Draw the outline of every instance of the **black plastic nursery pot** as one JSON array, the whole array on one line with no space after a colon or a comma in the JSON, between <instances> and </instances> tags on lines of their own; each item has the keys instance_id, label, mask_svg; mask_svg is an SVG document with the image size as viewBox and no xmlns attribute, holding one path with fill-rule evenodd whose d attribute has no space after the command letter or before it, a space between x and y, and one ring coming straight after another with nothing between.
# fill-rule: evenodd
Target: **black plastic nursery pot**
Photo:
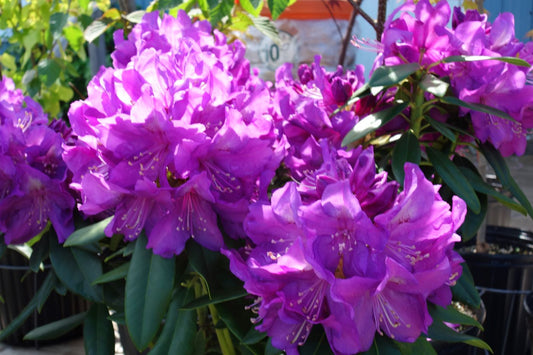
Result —
<instances>
[{"instance_id":1,"label":"black plastic nursery pot","mask_svg":"<svg viewBox=\"0 0 533 355\"><path fill-rule=\"evenodd\" d=\"M49 266L45 265L44 270L34 274L29 268L27 259L15 251L8 249L0 260L0 294L5 302L0 304L0 330L10 324L30 301L41 286L47 275ZM69 292L64 296L52 292L43 307L40 313L36 311L26 320L22 326L2 341L10 345L25 346L38 346L44 344L82 335L82 328L79 327L57 339L46 341L27 341L23 340L24 335L35 328L88 310L88 303L84 299Z\"/></svg>"},{"instance_id":2,"label":"black plastic nursery pot","mask_svg":"<svg viewBox=\"0 0 533 355\"><path fill-rule=\"evenodd\" d=\"M503 355L525 355L530 343L527 334L526 312L523 306L524 300L529 291L533 290L533 234L512 228L503 227L487 226L486 235L486 242L501 247L501 252L489 253L461 252L463 257L467 263L474 277L474 281L480 292L487 311L486 319L484 325L484 331L480 336L492 347L494 354Z\"/></svg>"}]
</instances>

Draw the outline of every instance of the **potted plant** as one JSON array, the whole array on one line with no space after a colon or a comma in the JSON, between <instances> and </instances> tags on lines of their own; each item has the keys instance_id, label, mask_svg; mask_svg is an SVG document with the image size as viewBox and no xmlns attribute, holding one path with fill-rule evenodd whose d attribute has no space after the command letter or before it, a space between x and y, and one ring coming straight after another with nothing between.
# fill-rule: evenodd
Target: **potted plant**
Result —
<instances>
[{"instance_id":1,"label":"potted plant","mask_svg":"<svg viewBox=\"0 0 533 355\"><path fill-rule=\"evenodd\" d=\"M112 321L125 326L136 349L153 353L322 353L435 353L431 341L463 342L486 349L490 346L474 336L453 331L447 323L481 326L477 320L462 315L449 305L453 299L479 307L480 299L461 256L454 249L455 243L474 235L483 220L487 194L504 199L487 185L467 158L466 146L482 152L516 200L505 202L532 215L533 209L502 163L502 154L522 154L531 111L498 100L500 88L527 108L532 98L524 79L531 71L530 47L508 37L511 21L501 21L492 27L476 12L454 11L452 28L447 27L452 12L445 0L434 6L425 0L400 6L383 25L382 42L374 44L379 53L370 79L365 83L362 69L328 72L320 66L320 58L299 68L296 80L289 64L278 68L275 85L264 82L249 67L242 42L230 42L206 21L190 18L186 11L149 12L125 35L129 28L116 32L112 67L102 68L88 86L88 97L71 105L68 118L76 139L64 145L63 159L72 175L70 186L78 195L78 211L99 221L77 229L65 240L46 240L53 270L63 286L93 302L83 322L86 353L113 353ZM230 25L213 9L211 23ZM257 12L257 7L241 0L240 6ZM485 80L502 84L471 87ZM477 37L469 37L471 26L478 26ZM57 332L58 323L47 326Z\"/></svg>"}]
</instances>

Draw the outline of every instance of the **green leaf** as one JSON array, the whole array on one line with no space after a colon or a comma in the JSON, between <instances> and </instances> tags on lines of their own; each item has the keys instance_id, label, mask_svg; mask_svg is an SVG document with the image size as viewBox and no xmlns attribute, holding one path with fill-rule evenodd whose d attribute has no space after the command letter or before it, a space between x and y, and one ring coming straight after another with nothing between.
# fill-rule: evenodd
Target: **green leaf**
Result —
<instances>
[{"instance_id":1,"label":"green leaf","mask_svg":"<svg viewBox=\"0 0 533 355\"><path fill-rule=\"evenodd\" d=\"M387 337L376 334L374 341L371 347L368 351L361 353L361 355L380 355L384 354L389 355L401 355L401 351L396 345L396 343Z\"/></svg>"},{"instance_id":2,"label":"green leaf","mask_svg":"<svg viewBox=\"0 0 533 355\"><path fill-rule=\"evenodd\" d=\"M103 34L103 33L112 25L107 22L105 22L101 20L95 20L88 26L87 27L84 32L84 37L86 41L90 43Z\"/></svg>"},{"instance_id":3,"label":"green leaf","mask_svg":"<svg viewBox=\"0 0 533 355\"><path fill-rule=\"evenodd\" d=\"M41 269L43 265L43 261L48 258L49 252L49 244L47 235L44 235L41 240L32 246L32 252L30 257L30 261L29 265L31 270L35 273Z\"/></svg>"},{"instance_id":4,"label":"green leaf","mask_svg":"<svg viewBox=\"0 0 533 355\"><path fill-rule=\"evenodd\" d=\"M261 0L240 0L239 2L243 9L247 12L251 14L255 17L259 16L261 12L263 5L263 1Z\"/></svg>"},{"instance_id":5,"label":"green leaf","mask_svg":"<svg viewBox=\"0 0 533 355\"><path fill-rule=\"evenodd\" d=\"M268 338L267 345L266 343L264 355L281 355L285 353L281 350L277 348L276 348L272 345L272 341L271 338Z\"/></svg>"},{"instance_id":6,"label":"green leaf","mask_svg":"<svg viewBox=\"0 0 533 355\"><path fill-rule=\"evenodd\" d=\"M473 277L470 271L466 262L461 264L463 270L460 278L452 288L452 292L454 299L460 302L467 304L476 308L479 308L481 303L481 299L478 291L475 285Z\"/></svg>"},{"instance_id":7,"label":"green leaf","mask_svg":"<svg viewBox=\"0 0 533 355\"><path fill-rule=\"evenodd\" d=\"M467 214L464 221L459 230L463 242L468 241L477 236L478 231L485 220L488 208L487 200L487 196L482 194L478 196L481 205L481 209L479 213L476 213L469 208L467 208Z\"/></svg>"},{"instance_id":8,"label":"green leaf","mask_svg":"<svg viewBox=\"0 0 533 355\"><path fill-rule=\"evenodd\" d=\"M55 339L69 332L82 324L86 316L86 312L84 312L44 325L36 328L29 332L24 336L24 340L46 340Z\"/></svg>"},{"instance_id":9,"label":"green leaf","mask_svg":"<svg viewBox=\"0 0 533 355\"><path fill-rule=\"evenodd\" d=\"M369 87L387 87L395 85L401 82L421 68L418 63L409 63L392 66L382 66L377 68L374 72L372 76L369 81Z\"/></svg>"},{"instance_id":10,"label":"green leaf","mask_svg":"<svg viewBox=\"0 0 533 355\"><path fill-rule=\"evenodd\" d=\"M114 268L110 271L101 275L93 281L93 285L111 282L117 280L126 278L130 266L130 262L127 262L115 268Z\"/></svg>"},{"instance_id":11,"label":"green leaf","mask_svg":"<svg viewBox=\"0 0 533 355\"><path fill-rule=\"evenodd\" d=\"M428 330L428 335L431 339L436 341L455 342L461 342L484 349L488 350L492 352L492 350L489 345L482 340L476 337L466 334L457 332L446 325L440 321L434 321L431 325Z\"/></svg>"},{"instance_id":12,"label":"green leaf","mask_svg":"<svg viewBox=\"0 0 533 355\"><path fill-rule=\"evenodd\" d=\"M226 290L218 291L217 294L210 298L209 295L205 295L196 299L195 299L188 303L183 306L182 309L186 309L190 310L206 306L212 304L216 304L244 297L249 294L245 290L241 289L234 290Z\"/></svg>"},{"instance_id":13,"label":"green leaf","mask_svg":"<svg viewBox=\"0 0 533 355\"><path fill-rule=\"evenodd\" d=\"M68 237L64 244L66 247L79 246L90 244L97 242L105 237L105 229L114 217L112 216L103 220L83 228L78 229Z\"/></svg>"},{"instance_id":14,"label":"green leaf","mask_svg":"<svg viewBox=\"0 0 533 355\"><path fill-rule=\"evenodd\" d=\"M68 18L68 13L56 12L51 15L50 18L49 22L50 26L50 31L54 39L55 39L59 38L62 34L63 29L65 26L67 22Z\"/></svg>"},{"instance_id":15,"label":"green leaf","mask_svg":"<svg viewBox=\"0 0 533 355\"><path fill-rule=\"evenodd\" d=\"M429 159L433 165L434 168L437 173L454 193L465 201L469 208L477 214L481 211L481 204L474 190L468 181L457 167L450 161L446 155L441 152L430 147L427 147L426 151Z\"/></svg>"},{"instance_id":16,"label":"green leaf","mask_svg":"<svg viewBox=\"0 0 533 355\"><path fill-rule=\"evenodd\" d=\"M84 342L85 354L90 355L113 355L115 352L115 337L112 323L109 319L109 313L106 305L99 303L94 303L88 311L84 324L83 334Z\"/></svg>"},{"instance_id":17,"label":"green leaf","mask_svg":"<svg viewBox=\"0 0 533 355\"><path fill-rule=\"evenodd\" d=\"M259 17L252 17L251 20L256 28L263 34L270 38L271 40L275 42L279 42L279 34L277 29L269 18L261 16L257 16Z\"/></svg>"},{"instance_id":18,"label":"green leaf","mask_svg":"<svg viewBox=\"0 0 533 355\"><path fill-rule=\"evenodd\" d=\"M176 7L182 4L183 2L183 0L159 0L158 3L158 9L162 11L168 10Z\"/></svg>"},{"instance_id":19,"label":"green leaf","mask_svg":"<svg viewBox=\"0 0 533 355\"><path fill-rule=\"evenodd\" d=\"M366 96L370 95L370 87L368 83L365 83L358 89L354 92L348 101L347 100L346 106L350 106L354 104L362 98Z\"/></svg>"},{"instance_id":20,"label":"green leaf","mask_svg":"<svg viewBox=\"0 0 533 355\"><path fill-rule=\"evenodd\" d=\"M408 103L401 103L375 113L370 114L365 117L355 125L352 129L344 138L342 142L342 146L344 147L364 137L368 134L373 132L397 116L408 107Z\"/></svg>"},{"instance_id":21,"label":"green leaf","mask_svg":"<svg viewBox=\"0 0 533 355\"><path fill-rule=\"evenodd\" d=\"M403 186L405 172L404 171L404 166L406 162L410 162L414 163L418 165L421 159L421 153L420 146L419 142L417 138L411 131L406 131L402 136L396 143L393 150L392 155L392 170L397 181Z\"/></svg>"},{"instance_id":22,"label":"green leaf","mask_svg":"<svg viewBox=\"0 0 533 355\"><path fill-rule=\"evenodd\" d=\"M426 74L422 79L419 84L419 85L423 90L436 96L441 97L445 96L447 91L449 87L449 84L433 75L434 74Z\"/></svg>"},{"instance_id":23,"label":"green leaf","mask_svg":"<svg viewBox=\"0 0 533 355\"><path fill-rule=\"evenodd\" d=\"M495 60L512 64L519 66L528 67L532 66L526 61L515 57L501 57L479 56L451 56L446 58L441 61L445 63L460 62L469 62L478 61L491 60Z\"/></svg>"},{"instance_id":24,"label":"green leaf","mask_svg":"<svg viewBox=\"0 0 533 355\"><path fill-rule=\"evenodd\" d=\"M450 126L446 124L433 119L429 115L425 115L425 118L428 123L439 132L451 141L456 143L457 138L456 134L449 128Z\"/></svg>"},{"instance_id":25,"label":"green leaf","mask_svg":"<svg viewBox=\"0 0 533 355\"><path fill-rule=\"evenodd\" d=\"M455 97L451 96L445 96L440 99L441 102L448 104L467 108L476 111L482 112L491 115L497 116L508 120L515 121L515 119L505 112L497 109L491 106L475 103L471 103L463 101Z\"/></svg>"},{"instance_id":26,"label":"green leaf","mask_svg":"<svg viewBox=\"0 0 533 355\"><path fill-rule=\"evenodd\" d=\"M54 269L58 277L65 286L70 290L92 301L99 302L103 302L103 293L100 285L93 286L92 282L102 274L102 266L98 255L92 253L87 251L75 248L65 248L58 244L54 238L50 238L50 258Z\"/></svg>"},{"instance_id":27,"label":"green leaf","mask_svg":"<svg viewBox=\"0 0 533 355\"><path fill-rule=\"evenodd\" d=\"M288 0L267 0L268 7L270 10L272 17L273 20L276 20L287 7L288 6L290 1Z\"/></svg>"},{"instance_id":28,"label":"green leaf","mask_svg":"<svg viewBox=\"0 0 533 355\"><path fill-rule=\"evenodd\" d=\"M255 328L251 328L248 333L244 336L241 342L244 344L252 345L258 343L267 337L267 333L257 331Z\"/></svg>"},{"instance_id":29,"label":"green leaf","mask_svg":"<svg viewBox=\"0 0 533 355\"><path fill-rule=\"evenodd\" d=\"M430 341L423 335L422 335L413 343L399 342L395 341L396 346L400 351L402 355L420 354L429 355L437 355L437 353L433 347Z\"/></svg>"},{"instance_id":30,"label":"green leaf","mask_svg":"<svg viewBox=\"0 0 533 355\"><path fill-rule=\"evenodd\" d=\"M61 72L61 68L56 59L48 59L48 58L39 62L37 68L37 72L42 81L46 86L51 87L58 78Z\"/></svg>"},{"instance_id":31,"label":"green leaf","mask_svg":"<svg viewBox=\"0 0 533 355\"><path fill-rule=\"evenodd\" d=\"M158 255L153 254L151 250L146 249L147 239L144 233L135 241L135 248L126 280L125 299L125 309L126 323L132 340L138 350L143 350L148 347L160 328L171 298L175 274L175 258L165 259Z\"/></svg>"},{"instance_id":32,"label":"green leaf","mask_svg":"<svg viewBox=\"0 0 533 355\"><path fill-rule=\"evenodd\" d=\"M215 27L220 23L227 18L231 17L231 12L233 8L234 4L232 0L219 0L217 5L213 7L210 7L209 16L209 20L211 24Z\"/></svg>"},{"instance_id":33,"label":"green leaf","mask_svg":"<svg viewBox=\"0 0 533 355\"><path fill-rule=\"evenodd\" d=\"M505 161L498 150L497 150L489 143L480 144L481 151L494 170L503 187L509 190L513 195L527 211L530 216L533 217L533 208L527 197L513 178L509 170Z\"/></svg>"},{"instance_id":34,"label":"green leaf","mask_svg":"<svg viewBox=\"0 0 533 355\"><path fill-rule=\"evenodd\" d=\"M463 313L462 313L451 305L449 305L445 308L434 304L429 304L428 308L431 316L434 320L438 320L449 323L455 324L459 324L469 326L474 326L482 330L483 330L483 327L479 321Z\"/></svg>"},{"instance_id":35,"label":"green leaf","mask_svg":"<svg viewBox=\"0 0 533 355\"><path fill-rule=\"evenodd\" d=\"M11 323L4 328L0 332L0 341L4 340L21 326L23 325L27 318L34 314L34 310L41 308L44 301L48 298L50 294L54 289L57 282L57 278L53 272L49 272L44 281L41 287L30 301L11 322Z\"/></svg>"},{"instance_id":36,"label":"green leaf","mask_svg":"<svg viewBox=\"0 0 533 355\"><path fill-rule=\"evenodd\" d=\"M64 28L63 33L65 38L74 51L78 52L82 49L85 42L84 36L83 32L81 28L75 25L74 25Z\"/></svg>"},{"instance_id":37,"label":"green leaf","mask_svg":"<svg viewBox=\"0 0 533 355\"><path fill-rule=\"evenodd\" d=\"M527 215L527 210L522 206L507 196L495 190L488 184L476 173L469 169L465 167L459 167L459 168L463 174L470 182L475 191L494 197L497 200L504 205L517 211L524 215Z\"/></svg>"},{"instance_id":38,"label":"green leaf","mask_svg":"<svg viewBox=\"0 0 533 355\"><path fill-rule=\"evenodd\" d=\"M125 16L126 20L130 21L128 22L134 23L136 24L141 22L143 17L146 13L146 11L142 10L137 10L139 11L134 11ZM182 2L183 1L179 0L179 4L175 6L177 6L182 3Z\"/></svg>"},{"instance_id":39,"label":"green leaf","mask_svg":"<svg viewBox=\"0 0 533 355\"><path fill-rule=\"evenodd\" d=\"M195 311L179 309L183 304L188 302L192 299L193 293L190 289L180 287L175 293L169 307L162 332L157 342L154 347L150 352L151 355L158 355L177 354L190 355L194 354L195 348L195 337L197 329L196 322L197 315Z\"/></svg>"}]
</instances>

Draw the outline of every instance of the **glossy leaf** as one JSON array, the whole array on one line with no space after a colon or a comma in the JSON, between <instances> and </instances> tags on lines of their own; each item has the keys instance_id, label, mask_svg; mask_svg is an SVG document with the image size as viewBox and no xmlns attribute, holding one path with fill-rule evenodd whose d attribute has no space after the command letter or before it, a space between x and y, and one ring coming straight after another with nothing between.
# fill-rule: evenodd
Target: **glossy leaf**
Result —
<instances>
[{"instance_id":1,"label":"glossy leaf","mask_svg":"<svg viewBox=\"0 0 533 355\"><path fill-rule=\"evenodd\" d=\"M64 245L68 247L73 246L78 246L85 245L97 242L105 237L104 230L114 217L112 216L91 225L78 229L71 234L65 242Z\"/></svg>"},{"instance_id":2,"label":"glossy leaf","mask_svg":"<svg viewBox=\"0 0 533 355\"><path fill-rule=\"evenodd\" d=\"M261 12L263 5L263 1L261 0L240 0L239 3L245 11L253 15L254 16L259 16Z\"/></svg>"},{"instance_id":3,"label":"glossy leaf","mask_svg":"<svg viewBox=\"0 0 533 355\"><path fill-rule=\"evenodd\" d=\"M21 326L22 326L29 317L34 314L35 310L40 309L51 293L53 291L58 280L53 272L50 272L46 277L41 287L30 301L11 322L4 328L0 332L0 341L4 340Z\"/></svg>"},{"instance_id":4,"label":"glossy leaf","mask_svg":"<svg viewBox=\"0 0 533 355\"><path fill-rule=\"evenodd\" d=\"M85 30L84 33L84 37L86 41L90 43L94 41L95 39L99 37L110 27L110 23L100 20L96 20L90 24Z\"/></svg>"},{"instance_id":5,"label":"glossy leaf","mask_svg":"<svg viewBox=\"0 0 533 355\"><path fill-rule=\"evenodd\" d=\"M470 209L476 213L481 212L481 204L474 190L468 181L457 167L450 161L446 155L441 152L430 147L427 147L426 151L429 159L433 165L434 168L437 173L451 190L458 196L464 200Z\"/></svg>"},{"instance_id":6,"label":"glossy leaf","mask_svg":"<svg viewBox=\"0 0 533 355\"><path fill-rule=\"evenodd\" d=\"M456 143L457 138L456 134L449 128L450 126L444 123L438 121L432 118L428 115L425 115L425 120L436 130L451 141Z\"/></svg>"},{"instance_id":7,"label":"glossy leaf","mask_svg":"<svg viewBox=\"0 0 533 355\"><path fill-rule=\"evenodd\" d=\"M439 99L444 103L452 105L458 106L485 113L490 115L494 115L508 120L515 121L515 119L505 112L497 109L491 106L475 103L471 103L464 101L452 96L446 96Z\"/></svg>"},{"instance_id":8,"label":"glossy leaf","mask_svg":"<svg viewBox=\"0 0 533 355\"><path fill-rule=\"evenodd\" d=\"M421 68L418 63L408 63L392 66L382 66L377 68L372 75L369 81L369 87L387 87L395 85L401 82Z\"/></svg>"},{"instance_id":9,"label":"glossy leaf","mask_svg":"<svg viewBox=\"0 0 533 355\"><path fill-rule=\"evenodd\" d=\"M267 3L272 16L272 20L276 20L287 7L288 6L290 1L288 0L267 0Z\"/></svg>"},{"instance_id":10,"label":"glossy leaf","mask_svg":"<svg viewBox=\"0 0 533 355\"><path fill-rule=\"evenodd\" d=\"M477 196L481 205L481 209L479 213L475 213L475 212L468 208L467 209L467 214L464 221L459 230L463 242L468 241L477 236L479 230L482 224L484 223L488 208L487 200L487 196L481 194Z\"/></svg>"},{"instance_id":11,"label":"glossy leaf","mask_svg":"<svg viewBox=\"0 0 533 355\"><path fill-rule=\"evenodd\" d=\"M68 19L68 13L56 12L52 14L51 13L49 22L50 24L50 32L52 35L54 39L60 37L62 33L62 31L66 24Z\"/></svg>"},{"instance_id":12,"label":"glossy leaf","mask_svg":"<svg viewBox=\"0 0 533 355\"><path fill-rule=\"evenodd\" d=\"M24 336L24 340L48 340L55 339L69 332L82 324L86 316L86 312L70 316L36 328L29 332Z\"/></svg>"},{"instance_id":13,"label":"glossy leaf","mask_svg":"<svg viewBox=\"0 0 533 355\"><path fill-rule=\"evenodd\" d=\"M171 298L175 274L175 258L166 259L154 254L151 250L146 249L147 237L142 233L135 243L135 247L127 277L125 293L125 312L126 322L131 338L137 349L142 350L148 347L160 328Z\"/></svg>"},{"instance_id":14,"label":"glossy leaf","mask_svg":"<svg viewBox=\"0 0 533 355\"><path fill-rule=\"evenodd\" d=\"M451 305L445 308L431 303L428 307L430 313L433 319L435 319L454 324L459 324L469 326L474 326L482 330L483 330L483 327L479 321L459 311Z\"/></svg>"},{"instance_id":15,"label":"glossy leaf","mask_svg":"<svg viewBox=\"0 0 533 355\"><path fill-rule=\"evenodd\" d=\"M522 59L515 57L501 57L479 56L451 56L446 58L441 61L445 63L462 62L472 62L477 61L494 60L508 63L519 66L528 67L532 66L528 62Z\"/></svg>"},{"instance_id":16,"label":"glossy leaf","mask_svg":"<svg viewBox=\"0 0 533 355\"><path fill-rule=\"evenodd\" d=\"M125 279L127 275L130 266L130 262L127 262L115 268L114 268L108 272L101 275L93 281L93 285L111 282L116 280Z\"/></svg>"},{"instance_id":17,"label":"glossy leaf","mask_svg":"<svg viewBox=\"0 0 533 355\"><path fill-rule=\"evenodd\" d=\"M93 286L92 282L102 274L102 265L98 255L91 253L87 251L75 248L65 248L57 243L57 241L50 237L50 258L54 269L58 277L65 286L70 290L92 301L99 302L103 302L103 292L99 285Z\"/></svg>"},{"instance_id":18,"label":"glossy leaf","mask_svg":"<svg viewBox=\"0 0 533 355\"><path fill-rule=\"evenodd\" d=\"M218 3L215 7L211 6L209 10L209 20L214 28L226 17L231 16L231 12L233 8L234 4L232 0L218 0Z\"/></svg>"},{"instance_id":19,"label":"glossy leaf","mask_svg":"<svg viewBox=\"0 0 533 355\"><path fill-rule=\"evenodd\" d=\"M422 79L419 84L420 88L427 92L432 94L438 97L442 97L445 96L447 91L449 87L448 83L442 80L431 74L426 74Z\"/></svg>"},{"instance_id":20,"label":"glossy leaf","mask_svg":"<svg viewBox=\"0 0 533 355\"><path fill-rule=\"evenodd\" d=\"M411 162L419 165L421 158L421 153L419 141L416 137L411 131L406 131L402 136L396 143L393 150L392 155L392 170L397 181L403 186L405 172L404 171L404 166L406 162Z\"/></svg>"},{"instance_id":21,"label":"glossy leaf","mask_svg":"<svg viewBox=\"0 0 533 355\"><path fill-rule=\"evenodd\" d=\"M192 298L193 294L190 289L180 288L175 293L169 307L167 315L165 319L165 324L161 334L157 342L154 347L150 352L151 355L158 355L177 354L190 355L194 354L195 348L195 337L197 329L196 322L196 311L180 309L184 303L190 302Z\"/></svg>"},{"instance_id":22,"label":"glossy leaf","mask_svg":"<svg viewBox=\"0 0 533 355\"><path fill-rule=\"evenodd\" d=\"M96 303L91 306L88 312L84 324L83 334L84 342L85 354L90 355L111 355L115 353L115 336L112 322L109 319L109 312L105 304Z\"/></svg>"},{"instance_id":23,"label":"glossy leaf","mask_svg":"<svg viewBox=\"0 0 533 355\"><path fill-rule=\"evenodd\" d=\"M504 159L499 152L489 143L480 144L481 151L494 170L499 180L504 188L508 189L526 210L531 217L533 217L533 208L527 197L513 178Z\"/></svg>"},{"instance_id":24,"label":"glossy leaf","mask_svg":"<svg viewBox=\"0 0 533 355\"><path fill-rule=\"evenodd\" d=\"M353 127L344 138L342 142L342 146L344 147L364 137L368 134L373 132L384 125L388 122L396 117L409 106L407 103L401 103L380 111L366 116Z\"/></svg>"},{"instance_id":25,"label":"glossy leaf","mask_svg":"<svg viewBox=\"0 0 533 355\"><path fill-rule=\"evenodd\" d=\"M52 86L57 79L58 79L61 72L61 67L59 64L57 59L46 58L46 59L40 61L37 67L37 71L40 78L43 83L47 86Z\"/></svg>"},{"instance_id":26,"label":"glossy leaf","mask_svg":"<svg viewBox=\"0 0 533 355\"><path fill-rule=\"evenodd\" d=\"M274 25L272 21L266 17L260 16L256 17L251 17L251 21L253 22L255 28L268 37L274 42L279 41L279 34L277 29Z\"/></svg>"},{"instance_id":27,"label":"glossy leaf","mask_svg":"<svg viewBox=\"0 0 533 355\"><path fill-rule=\"evenodd\" d=\"M480 307L481 301L480 295L475 286L473 277L466 262L461 264L463 270L460 278L452 288L452 292L455 300L467 304L476 308Z\"/></svg>"},{"instance_id":28,"label":"glossy leaf","mask_svg":"<svg viewBox=\"0 0 533 355\"><path fill-rule=\"evenodd\" d=\"M134 11L125 16L126 20L127 20L135 24L140 23L143 17L146 13L146 11L142 10L137 10L139 11ZM180 4L183 1L179 1ZM160 3L160 7L161 5L161 1Z\"/></svg>"},{"instance_id":29,"label":"glossy leaf","mask_svg":"<svg viewBox=\"0 0 533 355\"><path fill-rule=\"evenodd\" d=\"M245 290L241 289L234 290L226 290L217 292L217 294L212 297L206 295L193 300L184 305L183 305L182 309L189 309L189 310L198 308L206 306L212 304L216 304L244 297L249 294Z\"/></svg>"},{"instance_id":30,"label":"glossy leaf","mask_svg":"<svg viewBox=\"0 0 533 355\"><path fill-rule=\"evenodd\" d=\"M395 342L396 346L400 351L402 355L422 354L427 355L437 355L437 353L433 347L430 341L423 334L414 343L400 342Z\"/></svg>"},{"instance_id":31,"label":"glossy leaf","mask_svg":"<svg viewBox=\"0 0 533 355\"><path fill-rule=\"evenodd\" d=\"M428 336L432 339L437 341L454 342L461 342L484 349L488 350L492 352L490 346L482 340L476 337L463 333L457 332L446 325L440 321L434 321L431 325L428 330Z\"/></svg>"}]
</instances>

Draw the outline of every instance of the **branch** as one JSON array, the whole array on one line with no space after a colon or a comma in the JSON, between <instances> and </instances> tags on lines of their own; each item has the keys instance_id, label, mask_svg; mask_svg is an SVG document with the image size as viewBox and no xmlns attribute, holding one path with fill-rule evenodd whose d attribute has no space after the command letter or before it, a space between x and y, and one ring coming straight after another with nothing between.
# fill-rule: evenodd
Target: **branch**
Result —
<instances>
[{"instance_id":1,"label":"branch","mask_svg":"<svg viewBox=\"0 0 533 355\"><path fill-rule=\"evenodd\" d=\"M378 7L377 27L376 32L376 37L377 41L381 41L381 37L384 29L384 25L386 21L387 5L387 0L379 0Z\"/></svg>"},{"instance_id":2,"label":"branch","mask_svg":"<svg viewBox=\"0 0 533 355\"><path fill-rule=\"evenodd\" d=\"M351 39L351 35L355 21L356 18L359 13L356 9L353 9L351 15L347 29L343 40L341 52L339 59L339 65L344 66L344 63L346 55L347 49Z\"/></svg>"},{"instance_id":3,"label":"branch","mask_svg":"<svg viewBox=\"0 0 533 355\"><path fill-rule=\"evenodd\" d=\"M379 30L378 25L376 20L375 20L371 17L364 11L360 8L360 3L361 5L362 0L348 0L348 1L352 6L356 12L362 16L373 28L376 32L377 34ZM380 5L381 3L384 0L380 0Z\"/></svg>"}]
</instances>

